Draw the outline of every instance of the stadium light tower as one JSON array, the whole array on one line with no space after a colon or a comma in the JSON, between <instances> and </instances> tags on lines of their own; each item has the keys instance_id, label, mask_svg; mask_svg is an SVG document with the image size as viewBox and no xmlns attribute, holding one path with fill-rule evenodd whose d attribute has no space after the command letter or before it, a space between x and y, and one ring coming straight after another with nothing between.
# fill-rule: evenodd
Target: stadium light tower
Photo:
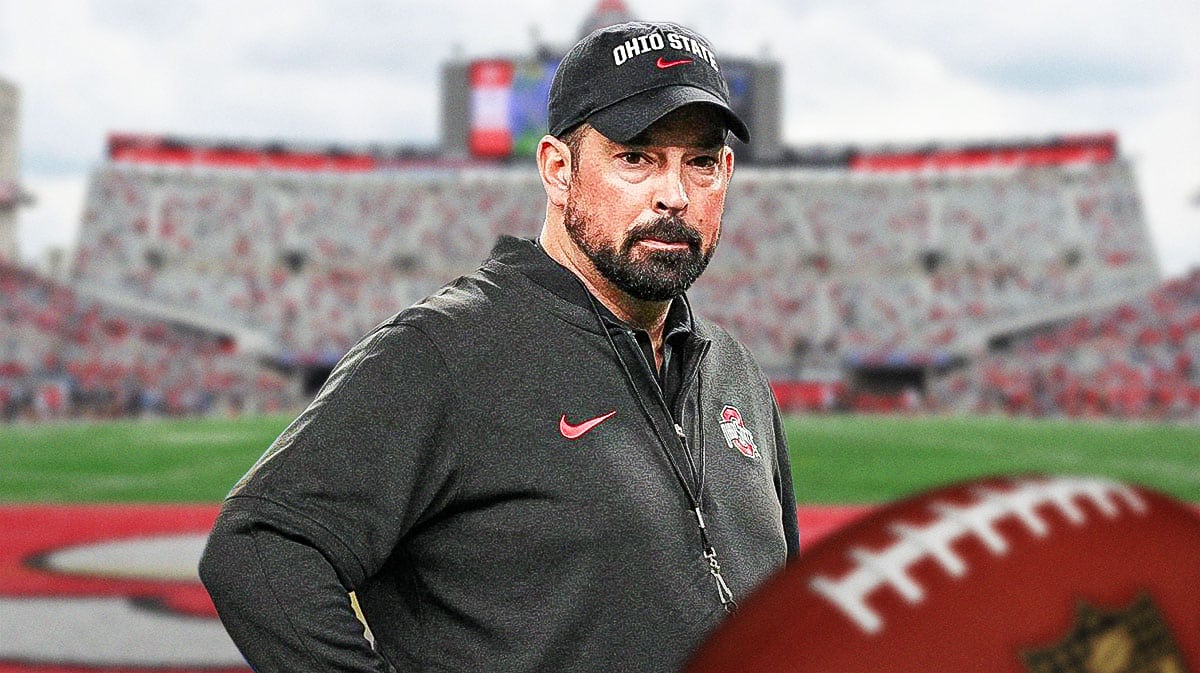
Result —
<instances>
[{"instance_id":1,"label":"stadium light tower","mask_svg":"<svg viewBox=\"0 0 1200 673\"><path fill-rule=\"evenodd\" d=\"M16 85L0 78L0 262L18 262L19 253L16 234L16 211L18 207L32 202L32 198L20 188L18 181L19 159L18 139L19 119L19 91Z\"/></svg>"}]
</instances>

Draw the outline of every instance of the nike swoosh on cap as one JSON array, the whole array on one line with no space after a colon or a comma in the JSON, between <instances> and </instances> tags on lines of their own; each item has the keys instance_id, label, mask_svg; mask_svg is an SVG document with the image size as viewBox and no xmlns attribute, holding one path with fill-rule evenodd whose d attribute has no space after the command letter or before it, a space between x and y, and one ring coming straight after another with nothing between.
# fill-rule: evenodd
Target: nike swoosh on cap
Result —
<instances>
[{"instance_id":1,"label":"nike swoosh on cap","mask_svg":"<svg viewBox=\"0 0 1200 673\"><path fill-rule=\"evenodd\" d=\"M661 69L664 69L693 62L693 59L684 59L672 61L664 61L663 57L659 56L656 62L656 66Z\"/></svg>"},{"instance_id":2,"label":"nike swoosh on cap","mask_svg":"<svg viewBox=\"0 0 1200 673\"><path fill-rule=\"evenodd\" d=\"M618 412L615 409L607 413L582 422L578 424L572 424L567 421L565 413L560 419L559 426L559 430L564 438L572 440L577 439L582 436L601 423L614 416Z\"/></svg>"}]
</instances>

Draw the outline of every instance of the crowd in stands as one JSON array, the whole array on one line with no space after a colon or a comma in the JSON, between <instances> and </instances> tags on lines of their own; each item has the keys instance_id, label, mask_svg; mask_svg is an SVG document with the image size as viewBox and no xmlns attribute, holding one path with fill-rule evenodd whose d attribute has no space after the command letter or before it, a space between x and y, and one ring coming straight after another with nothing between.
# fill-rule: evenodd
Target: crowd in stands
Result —
<instances>
[{"instance_id":1,"label":"crowd in stands","mask_svg":"<svg viewBox=\"0 0 1200 673\"><path fill-rule=\"evenodd\" d=\"M1085 301L1117 290L1151 286L1156 272L1128 165L1116 163L925 173L875 174L747 168L736 174L727 201L721 250L694 290L698 306L748 344L771 375L798 379L837 370L848 356L956 350L995 323L1050 306ZM349 174L215 170L111 163L93 176L74 268L74 281L229 319L272 335L296 360L333 360L373 325L478 264L501 232L532 237L540 228L545 196L533 170L513 168L387 171Z\"/></svg>"},{"instance_id":2,"label":"crowd in stands","mask_svg":"<svg viewBox=\"0 0 1200 673\"><path fill-rule=\"evenodd\" d=\"M297 382L237 352L236 345L226 337L131 314L79 296L73 289L11 265L0 264L0 421L41 420L86 417L95 418L279 411L295 407L301 401Z\"/></svg>"},{"instance_id":3,"label":"crowd in stands","mask_svg":"<svg viewBox=\"0 0 1200 673\"><path fill-rule=\"evenodd\" d=\"M918 353L963 352L997 324L1050 308L1078 304L1154 285L1157 273L1137 201L1135 184L1126 163L1102 165L871 175L843 171L801 176L779 171L744 171L736 176L728 199L722 248L695 290L707 300L698 303L747 342L771 374L802 379L837 369L849 358L883 358L898 352Z\"/></svg>"},{"instance_id":4,"label":"crowd in stands","mask_svg":"<svg viewBox=\"0 0 1200 673\"><path fill-rule=\"evenodd\" d=\"M485 257L499 233L537 234L545 198L532 190L524 172L479 174L460 172L426 175L409 172L357 174L294 174L109 166L94 175L84 216L74 268L74 281L169 305L188 306L198 313L230 319L273 336L294 360L335 361L355 340L383 319L435 290L450 278L474 268Z\"/></svg>"},{"instance_id":5,"label":"crowd in stands","mask_svg":"<svg viewBox=\"0 0 1200 673\"><path fill-rule=\"evenodd\" d=\"M1143 296L1101 313L1080 316L1022 336L980 359L967 371L955 376L947 401L966 393L974 411L1029 416L1095 417L1200 421L1200 268L1186 277L1170 280Z\"/></svg>"}]
</instances>

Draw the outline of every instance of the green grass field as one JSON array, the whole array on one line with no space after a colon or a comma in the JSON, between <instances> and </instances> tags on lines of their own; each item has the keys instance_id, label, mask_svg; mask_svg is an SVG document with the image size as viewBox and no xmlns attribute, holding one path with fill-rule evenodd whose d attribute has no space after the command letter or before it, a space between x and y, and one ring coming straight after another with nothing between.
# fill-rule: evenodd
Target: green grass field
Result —
<instances>
[{"instance_id":1,"label":"green grass field","mask_svg":"<svg viewBox=\"0 0 1200 673\"><path fill-rule=\"evenodd\" d=\"M802 503L867 503L888 501L936 485L975 476L1035 471L1041 472L1103 475L1152 486L1186 500L1200 503L1200 427L1141 424L1051 422L1001 419L833 416L792 418L787 422L797 500ZM218 502L292 417L279 416L236 420L175 420L0 426L0 502Z\"/></svg>"}]
</instances>

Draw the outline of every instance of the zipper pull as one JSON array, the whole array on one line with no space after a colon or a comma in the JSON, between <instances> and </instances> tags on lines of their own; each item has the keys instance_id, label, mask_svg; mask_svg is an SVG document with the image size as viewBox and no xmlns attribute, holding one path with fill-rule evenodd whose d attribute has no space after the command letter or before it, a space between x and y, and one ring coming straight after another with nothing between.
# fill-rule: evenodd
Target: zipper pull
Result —
<instances>
[{"instance_id":1,"label":"zipper pull","mask_svg":"<svg viewBox=\"0 0 1200 673\"><path fill-rule=\"evenodd\" d=\"M686 435L683 429L680 424L676 423L675 422L674 427L675 431L678 437L683 440L686 440Z\"/></svg>"}]
</instances>

